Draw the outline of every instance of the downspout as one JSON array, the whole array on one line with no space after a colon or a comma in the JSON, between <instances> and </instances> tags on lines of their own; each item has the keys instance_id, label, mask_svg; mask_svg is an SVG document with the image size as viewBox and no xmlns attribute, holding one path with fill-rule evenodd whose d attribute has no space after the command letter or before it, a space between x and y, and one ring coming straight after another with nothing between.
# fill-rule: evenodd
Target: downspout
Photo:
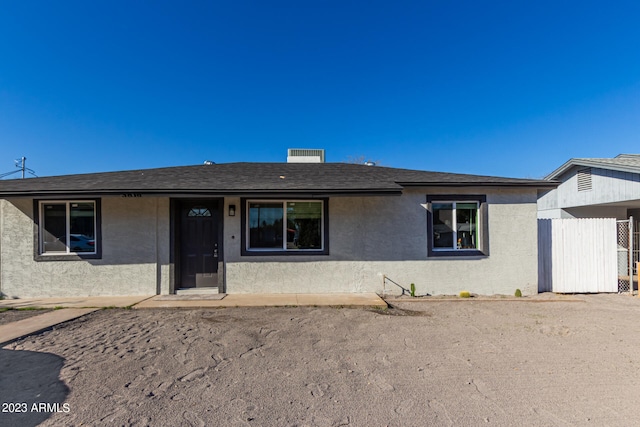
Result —
<instances>
[{"instance_id":1,"label":"downspout","mask_svg":"<svg viewBox=\"0 0 640 427\"><path fill-rule=\"evenodd\" d=\"M161 267L160 253L159 242L159 198L155 196L155 241L156 263L156 295L160 295L161 293L162 276Z\"/></svg>"}]
</instances>

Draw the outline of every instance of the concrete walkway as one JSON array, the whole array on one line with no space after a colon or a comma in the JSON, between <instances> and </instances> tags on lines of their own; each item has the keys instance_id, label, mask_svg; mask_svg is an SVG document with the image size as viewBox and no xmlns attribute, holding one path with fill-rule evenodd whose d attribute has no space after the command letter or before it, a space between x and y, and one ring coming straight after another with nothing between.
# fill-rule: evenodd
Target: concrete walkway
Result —
<instances>
[{"instance_id":1,"label":"concrete walkway","mask_svg":"<svg viewBox=\"0 0 640 427\"><path fill-rule=\"evenodd\" d=\"M205 296L200 299L193 295L183 297L179 296L138 296L92 297L44 298L33 298L0 300L0 308L20 309L29 308L57 308L52 311L13 322L0 326L0 346L19 338L46 330L58 324L77 318L105 307L114 308L205 308L228 307L302 306L373 306L386 307L387 303L374 293L363 293L357 294L345 293L343 294L243 294L219 295L214 298Z\"/></svg>"},{"instance_id":2,"label":"concrete walkway","mask_svg":"<svg viewBox=\"0 0 640 427\"><path fill-rule=\"evenodd\" d=\"M121 308L130 307L152 297L150 294L145 296L111 296L89 297L69 297L47 298L30 298L10 299L0 300L0 308L9 308L13 309L28 308L102 308L106 307L117 308Z\"/></svg>"},{"instance_id":3,"label":"concrete walkway","mask_svg":"<svg viewBox=\"0 0 640 427\"><path fill-rule=\"evenodd\" d=\"M74 308L55 310L49 312L6 324L0 326L0 346L16 339L46 330L56 325L85 315L92 312L99 310L98 308L86 308L82 309Z\"/></svg>"},{"instance_id":4,"label":"concrete walkway","mask_svg":"<svg viewBox=\"0 0 640 427\"><path fill-rule=\"evenodd\" d=\"M149 308L199 308L222 307L255 307L278 306L371 306L386 307L387 303L374 293L332 293L330 294L229 294L221 299L195 299L191 296L180 297L176 296L169 299L165 296L156 296L133 306L134 309Z\"/></svg>"},{"instance_id":5,"label":"concrete walkway","mask_svg":"<svg viewBox=\"0 0 640 427\"><path fill-rule=\"evenodd\" d=\"M0 345L10 342L16 339L46 330L56 325L82 316L106 307L126 308L152 297L150 296L110 296L108 297L77 297L55 298L29 298L0 300L0 308L19 309L31 308L56 309L51 311L6 324L0 326Z\"/></svg>"}]
</instances>

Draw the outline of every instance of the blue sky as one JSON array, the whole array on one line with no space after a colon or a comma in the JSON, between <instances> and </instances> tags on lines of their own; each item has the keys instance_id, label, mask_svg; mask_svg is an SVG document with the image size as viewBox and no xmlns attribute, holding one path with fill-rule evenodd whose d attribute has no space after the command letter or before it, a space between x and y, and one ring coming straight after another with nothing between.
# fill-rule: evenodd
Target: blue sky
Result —
<instances>
[{"instance_id":1,"label":"blue sky","mask_svg":"<svg viewBox=\"0 0 640 427\"><path fill-rule=\"evenodd\" d=\"M39 176L197 164L209 159L218 163L241 161L286 161L286 148L325 148L327 161L338 162L361 156L394 167L540 179L572 157L608 157L640 150L640 2L546 1L251 1L29 1L3 2L0 14L0 173L13 171L13 160L23 156Z\"/></svg>"}]
</instances>

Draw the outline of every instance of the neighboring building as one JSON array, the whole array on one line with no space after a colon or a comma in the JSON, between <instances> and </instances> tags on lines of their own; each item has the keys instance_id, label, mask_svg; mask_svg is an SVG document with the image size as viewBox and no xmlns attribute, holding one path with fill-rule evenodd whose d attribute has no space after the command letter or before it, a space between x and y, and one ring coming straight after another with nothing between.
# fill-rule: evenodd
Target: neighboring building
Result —
<instances>
[{"instance_id":1,"label":"neighboring building","mask_svg":"<svg viewBox=\"0 0 640 427\"><path fill-rule=\"evenodd\" d=\"M383 292L383 275L405 286L415 282L418 294L456 294L463 289L480 294L512 294L518 287L525 295L538 293L536 201L539 190L553 188L557 184L540 180L516 179L421 171L341 163L308 163L315 154L303 149L304 163L235 163L192 166L0 181L0 292L6 297L171 294L182 288L215 288L228 293L288 293ZM399 291L387 283L387 290Z\"/></svg>"},{"instance_id":2,"label":"neighboring building","mask_svg":"<svg viewBox=\"0 0 640 427\"><path fill-rule=\"evenodd\" d=\"M618 291L625 292L632 286L637 289L637 263L640 259L640 165L640 154L621 154L613 158L572 158L549 175L544 179L560 182L558 187L541 194L538 203L538 219L598 218L614 218L618 220L617 228L612 228L600 237L595 239L588 245L573 249L572 253L562 253L567 251L556 250L555 256L561 257L570 268L565 265L564 270L576 277L588 270L581 267L582 262L595 254L600 263L599 271L611 270L611 265L604 265L611 255L617 257ZM593 235L593 223L585 222L573 230L575 236L569 233L561 233L566 244L568 240L582 241L586 235ZM547 242L547 247L541 243L541 268L549 262L543 254L550 254L551 234L552 225L541 225L541 241ZM551 286L549 279L539 288L544 290L562 288L563 284ZM547 267L548 272L539 276L548 276L561 270L556 266ZM617 248L610 245L609 241L617 244ZM621 222L632 217L633 221ZM630 276L636 284L630 284ZM555 243L562 248L564 243ZM544 229L547 235L542 237Z\"/></svg>"},{"instance_id":3,"label":"neighboring building","mask_svg":"<svg viewBox=\"0 0 640 427\"><path fill-rule=\"evenodd\" d=\"M538 199L538 218L605 218L628 219L631 215L636 219L640 219L640 154L622 154L612 158L577 158L571 159L547 176L545 179L559 181L560 185L544 194Z\"/></svg>"}]
</instances>

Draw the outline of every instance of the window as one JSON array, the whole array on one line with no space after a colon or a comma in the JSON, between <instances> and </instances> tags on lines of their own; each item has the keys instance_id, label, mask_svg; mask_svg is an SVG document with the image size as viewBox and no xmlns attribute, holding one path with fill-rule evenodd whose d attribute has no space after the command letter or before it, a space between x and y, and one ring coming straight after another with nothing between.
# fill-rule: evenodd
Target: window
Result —
<instances>
[{"instance_id":1,"label":"window","mask_svg":"<svg viewBox=\"0 0 640 427\"><path fill-rule=\"evenodd\" d=\"M458 256L471 255L488 255L488 235L486 213L486 197L463 195L459 196L452 195L448 196L427 196L427 202L429 207L428 212L429 256L437 256L454 255Z\"/></svg>"},{"instance_id":2,"label":"window","mask_svg":"<svg viewBox=\"0 0 640 427\"><path fill-rule=\"evenodd\" d=\"M99 247L97 240L98 220L98 212L99 200L80 200L78 201L39 201L38 246L38 254L46 256L77 254L78 255L98 255Z\"/></svg>"},{"instance_id":3,"label":"window","mask_svg":"<svg viewBox=\"0 0 640 427\"><path fill-rule=\"evenodd\" d=\"M289 253L327 253L326 248L326 201L292 200L246 200L244 204L243 214L246 225L244 241L243 255L250 255L252 251L261 254L266 252Z\"/></svg>"},{"instance_id":4,"label":"window","mask_svg":"<svg viewBox=\"0 0 640 427\"><path fill-rule=\"evenodd\" d=\"M195 206L189 211L187 215L190 217L211 217L211 212L208 208L201 206Z\"/></svg>"}]
</instances>

